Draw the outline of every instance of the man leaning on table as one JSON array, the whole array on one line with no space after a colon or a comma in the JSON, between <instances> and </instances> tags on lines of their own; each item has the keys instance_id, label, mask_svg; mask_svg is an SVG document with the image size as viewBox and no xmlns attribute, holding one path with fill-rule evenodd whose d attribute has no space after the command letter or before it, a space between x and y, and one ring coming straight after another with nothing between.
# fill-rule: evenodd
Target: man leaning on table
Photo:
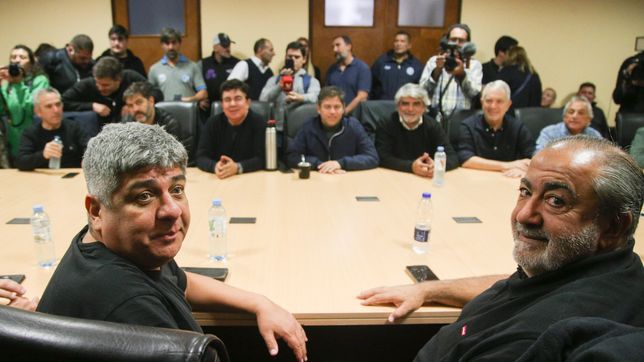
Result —
<instances>
[{"instance_id":1,"label":"man leaning on table","mask_svg":"<svg viewBox=\"0 0 644 362\"><path fill-rule=\"evenodd\" d=\"M525 172L530 162L530 158L535 148L534 139L527 127L508 113L511 103L510 87L503 81L497 80L487 84L482 91L481 100L483 111L482 115L474 115L464 120L460 126L460 135L457 147L457 153L462 167L485 170L498 171L509 177L521 177Z\"/></svg>"},{"instance_id":2,"label":"man leaning on table","mask_svg":"<svg viewBox=\"0 0 644 362\"><path fill-rule=\"evenodd\" d=\"M296 167L302 157L321 173L337 174L353 170L361 170L374 168L378 166L379 159L373 143L358 120L349 116L345 116L344 92L340 88L333 86L322 88L318 97L317 108L319 115L306 122L298 132L293 142L288 145L287 158L290 167Z\"/></svg>"},{"instance_id":3,"label":"man leaning on table","mask_svg":"<svg viewBox=\"0 0 644 362\"><path fill-rule=\"evenodd\" d=\"M416 361L451 360L517 360L545 330L560 320L568 318L594 317L640 327L644 326L644 271L640 257L633 252L633 240L644 198L644 175L631 157L605 140L580 136L565 138L555 141L536 154L520 183L517 203L511 215L511 223L514 239L513 255L519 269L510 276L485 276L454 280L434 281L404 286L378 288L362 292L359 296L365 305L392 303L397 307L388 319L392 322L403 317L429 301L464 308L456 322L441 329L419 352Z\"/></svg>"},{"instance_id":4,"label":"man leaning on table","mask_svg":"<svg viewBox=\"0 0 644 362\"><path fill-rule=\"evenodd\" d=\"M283 338L293 350L298 360L306 360L306 336L304 330L291 314L264 296L238 289L210 278L182 271L174 260L181 247L190 223L190 211L186 194L186 175L187 153L180 143L160 127L131 122L107 125L100 134L90 141L84 157L83 168L88 190L84 205L87 211L88 224L76 235L49 282L38 307L38 311L59 315L132 324L202 331L192 314L192 310L215 310L219 308L234 308L256 315L258 327L271 355L279 353L276 338Z\"/></svg>"},{"instance_id":5,"label":"man leaning on table","mask_svg":"<svg viewBox=\"0 0 644 362\"><path fill-rule=\"evenodd\" d=\"M447 155L446 170L450 170L458 167L458 160L457 156L440 124L428 115L426 111L429 104L429 98L427 92L417 84L409 83L401 87L395 94L395 99L397 111L376 130L376 145L380 160L380 166L404 172L410 172L423 177L433 177L434 165L433 156L439 146L443 146Z\"/></svg>"}]
</instances>

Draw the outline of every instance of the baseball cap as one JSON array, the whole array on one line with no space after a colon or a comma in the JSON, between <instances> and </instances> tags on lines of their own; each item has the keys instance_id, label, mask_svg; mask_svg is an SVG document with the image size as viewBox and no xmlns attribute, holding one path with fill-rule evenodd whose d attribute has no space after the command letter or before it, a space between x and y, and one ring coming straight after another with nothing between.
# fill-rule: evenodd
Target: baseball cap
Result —
<instances>
[{"instance_id":1,"label":"baseball cap","mask_svg":"<svg viewBox=\"0 0 644 362\"><path fill-rule=\"evenodd\" d=\"M213 45L215 45L219 44L223 47L225 48L229 47L231 43L235 43L233 40L232 42L230 38L227 34L223 33L218 33L213 39Z\"/></svg>"}]
</instances>

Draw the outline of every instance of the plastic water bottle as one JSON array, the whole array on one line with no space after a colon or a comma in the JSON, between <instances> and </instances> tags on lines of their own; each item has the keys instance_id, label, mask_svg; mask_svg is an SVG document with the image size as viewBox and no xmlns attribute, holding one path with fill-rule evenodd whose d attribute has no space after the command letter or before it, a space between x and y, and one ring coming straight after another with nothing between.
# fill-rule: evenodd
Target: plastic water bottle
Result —
<instances>
[{"instance_id":1,"label":"plastic water bottle","mask_svg":"<svg viewBox=\"0 0 644 362\"><path fill-rule=\"evenodd\" d=\"M49 162L49 168L52 169L60 169L60 158L56 157L50 157ZM55 136L53 142L60 146L61 151L63 147L63 143L60 137L61 136Z\"/></svg>"},{"instance_id":2,"label":"plastic water bottle","mask_svg":"<svg viewBox=\"0 0 644 362\"><path fill-rule=\"evenodd\" d=\"M275 126L277 122L274 120L269 120L268 125L266 129L265 140L265 144L266 170L277 170L277 149L276 130Z\"/></svg>"},{"instance_id":3,"label":"plastic water bottle","mask_svg":"<svg viewBox=\"0 0 644 362\"><path fill-rule=\"evenodd\" d=\"M414 239L412 247L413 251L419 254L423 254L427 252L428 248L428 244L431 236L431 226L433 215L433 210L430 193L426 192L422 194L422 198L419 204L417 212L417 216L414 233Z\"/></svg>"},{"instance_id":4,"label":"plastic water bottle","mask_svg":"<svg viewBox=\"0 0 644 362\"><path fill-rule=\"evenodd\" d=\"M50 226L50 221L48 216L44 211L43 205L38 204L33 206L33 213L31 219L32 231L37 253L37 262L40 267L45 268L51 268L55 263L55 255L54 244L52 238Z\"/></svg>"},{"instance_id":5,"label":"plastic water bottle","mask_svg":"<svg viewBox=\"0 0 644 362\"><path fill-rule=\"evenodd\" d=\"M446 154L443 146L438 146L436 152L434 156L434 163L433 184L438 187L443 186L446 169Z\"/></svg>"},{"instance_id":6,"label":"plastic water bottle","mask_svg":"<svg viewBox=\"0 0 644 362\"><path fill-rule=\"evenodd\" d=\"M227 222L228 222L225 209L223 207L220 199L214 199L208 213L209 231L210 233L209 258L215 261L225 261L227 257Z\"/></svg>"}]
</instances>

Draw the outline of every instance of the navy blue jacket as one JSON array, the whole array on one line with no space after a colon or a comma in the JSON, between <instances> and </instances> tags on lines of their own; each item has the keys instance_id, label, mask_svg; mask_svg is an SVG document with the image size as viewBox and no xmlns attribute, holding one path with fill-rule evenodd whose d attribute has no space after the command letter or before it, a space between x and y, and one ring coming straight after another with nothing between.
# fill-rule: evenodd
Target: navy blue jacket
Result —
<instances>
[{"instance_id":1,"label":"navy blue jacket","mask_svg":"<svg viewBox=\"0 0 644 362\"><path fill-rule=\"evenodd\" d=\"M370 99L386 99L393 100L395 95L399 88L408 83L414 83L418 85L424 66L419 60L410 53L408 53L408 57L399 65L394 59L393 50L391 50L380 56L374 63L371 69L373 79Z\"/></svg>"},{"instance_id":2,"label":"navy blue jacket","mask_svg":"<svg viewBox=\"0 0 644 362\"><path fill-rule=\"evenodd\" d=\"M301 160L301 154L305 155L305 159L314 169L321 163L331 160L338 161L344 170L361 170L374 168L378 166L379 161L375 146L358 120L352 117L344 117L341 122L343 127L328 139L319 116L306 122L297 134L293 142L289 143L287 154L288 163L290 167L296 167Z\"/></svg>"}]
</instances>

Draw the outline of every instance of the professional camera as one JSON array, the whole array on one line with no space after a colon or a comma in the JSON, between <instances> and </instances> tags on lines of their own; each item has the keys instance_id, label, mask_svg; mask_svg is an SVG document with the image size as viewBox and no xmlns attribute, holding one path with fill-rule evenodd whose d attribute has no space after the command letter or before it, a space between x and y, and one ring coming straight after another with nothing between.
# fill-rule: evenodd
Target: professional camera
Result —
<instances>
[{"instance_id":1,"label":"professional camera","mask_svg":"<svg viewBox=\"0 0 644 362\"><path fill-rule=\"evenodd\" d=\"M8 72L11 77L17 77L21 75L24 75L24 69L17 63L10 63L8 67Z\"/></svg>"},{"instance_id":2,"label":"professional camera","mask_svg":"<svg viewBox=\"0 0 644 362\"><path fill-rule=\"evenodd\" d=\"M449 42L447 38L443 37L440 42L440 47L443 53L445 53L445 62L444 67L446 71L451 72L456 68L457 64L456 60L457 58L464 62L466 61L474 55L476 51L476 45L471 42L467 42L461 46L453 42Z\"/></svg>"}]
</instances>

